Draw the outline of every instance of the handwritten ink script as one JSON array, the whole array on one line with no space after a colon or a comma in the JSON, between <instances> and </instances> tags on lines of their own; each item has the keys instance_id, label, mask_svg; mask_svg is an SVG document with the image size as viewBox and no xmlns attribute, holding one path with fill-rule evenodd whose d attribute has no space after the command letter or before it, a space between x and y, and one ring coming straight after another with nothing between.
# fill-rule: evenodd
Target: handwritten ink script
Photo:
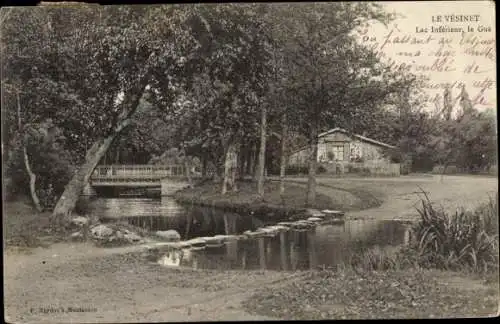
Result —
<instances>
[{"instance_id":1,"label":"handwritten ink script","mask_svg":"<svg viewBox=\"0 0 500 324\"><path fill-rule=\"evenodd\" d=\"M444 90L448 85L457 95L464 85L478 108L496 108L496 46L494 12L485 2L463 2L464 6L458 14L453 12L455 5L449 2L447 6L440 2L431 2L413 3L405 2L386 4L389 10L393 9L396 14L401 13L403 17L397 18L388 26L380 26L370 25L360 30L360 41L375 51L381 60L385 61L396 71L409 72L423 76L424 80L420 82L420 86L427 94L426 100L430 105L441 99Z\"/></svg>"}]
</instances>

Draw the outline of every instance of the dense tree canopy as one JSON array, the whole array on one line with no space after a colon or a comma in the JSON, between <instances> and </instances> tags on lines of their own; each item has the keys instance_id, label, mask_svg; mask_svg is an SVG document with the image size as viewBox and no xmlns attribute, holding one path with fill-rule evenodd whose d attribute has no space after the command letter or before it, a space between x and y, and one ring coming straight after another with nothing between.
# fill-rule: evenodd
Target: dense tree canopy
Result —
<instances>
[{"instance_id":1,"label":"dense tree canopy","mask_svg":"<svg viewBox=\"0 0 500 324\"><path fill-rule=\"evenodd\" d=\"M102 6L19 8L2 11L2 112L3 116L2 143L14 169L25 170L15 149L25 148L39 188L54 188L53 199L61 197L56 206L54 214L69 214L82 188L98 163L147 163L167 150L175 148L184 154L198 156L204 165L213 164L216 173L227 178L236 156L239 174L257 175L261 185L265 166L284 164L288 146L296 147L308 139L311 148L309 200L314 200L315 147L318 133L333 127L340 127L400 146L403 155L435 163L455 163L464 166L493 164L494 124L488 114L475 112L464 88L460 96L464 112L459 118L451 117L450 94L445 92L442 113L435 116L421 110L416 78L385 66L370 49L363 46L356 36L357 28L373 20L388 22L389 16L378 5L365 2L303 4L227 4L140 6ZM57 138L28 132L49 124L59 134ZM69 175L61 178L67 185L48 183L54 172ZM272 138L271 145L266 145L267 138ZM24 186L21 177L15 181Z\"/></svg>"}]
</instances>

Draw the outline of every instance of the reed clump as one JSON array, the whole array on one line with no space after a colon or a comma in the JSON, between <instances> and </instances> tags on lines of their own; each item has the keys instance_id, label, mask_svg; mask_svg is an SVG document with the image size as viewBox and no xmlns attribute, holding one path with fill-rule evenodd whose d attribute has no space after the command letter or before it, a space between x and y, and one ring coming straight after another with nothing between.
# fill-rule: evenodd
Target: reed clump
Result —
<instances>
[{"instance_id":1,"label":"reed clump","mask_svg":"<svg viewBox=\"0 0 500 324\"><path fill-rule=\"evenodd\" d=\"M462 208L454 213L448 213L441 208L434 207L428 196L424 194L421 207L417 209L421 218L413 230L415 236L412 244L418 255L420 266L451 270L469 270L475 272L487 272L492 269L498 269L498 241L498 193L495 198L490 197L487 203L482 205L473 211L468 211Z\"/></svg>"},{"instance_id":2,"label":"reed clump","mask_svg":"<svg viewBox=\"0 0 500 324\"><path fill-rule=\"evenodd\" d=\"M377 246L359 252L353 255L349 261L344 265L355 269L364 271L418 269L418 268L437 269L478 273L497 273L499 266L498 204L498 193L495 198L489 197L489 201L471 212L462 208L452 213L446 211L442 208L436 208L425 193L421 201L421 207L417 208L420 218L411 228L412 238L409 244L396 249L384 249Z\"/></svg>"}]
</instances>

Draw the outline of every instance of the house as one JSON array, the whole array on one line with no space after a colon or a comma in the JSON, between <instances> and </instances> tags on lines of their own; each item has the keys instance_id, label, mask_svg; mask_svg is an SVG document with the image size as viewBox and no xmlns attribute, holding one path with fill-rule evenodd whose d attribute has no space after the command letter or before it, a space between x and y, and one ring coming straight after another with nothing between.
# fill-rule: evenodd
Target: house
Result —
<instances>
[{"instance_id":1,"label":"house","mask_svg":"<svg viewBox=\"0 0 500 324\"><path fill-rule=\"evenodd\" d=\"M393 163L391 156L397 151L397 147L357 134L351 134L347 131L341 128L335 128L323 133L318 136L318 144L317 161L330 173L339 173L358 172L374 174L395 175L400 175L400 167L399 163ZM288 161L289 165L306 165L308 160L308 148L304 147L291 154Z\"/></svg>"}]
</instances>

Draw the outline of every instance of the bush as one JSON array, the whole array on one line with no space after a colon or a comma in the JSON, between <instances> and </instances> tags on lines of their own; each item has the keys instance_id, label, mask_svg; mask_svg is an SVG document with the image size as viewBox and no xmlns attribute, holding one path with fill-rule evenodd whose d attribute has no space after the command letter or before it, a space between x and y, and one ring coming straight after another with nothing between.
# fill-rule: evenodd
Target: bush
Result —
<instances>
[{"instance_id":1,"label":"bush","mask_svg":"<svg viewBox=\"0 0 500 324\"><path fill-rule=\"evenodd\" d=\"M318 165L317 172L319 174L326 173L327 171L327 170L324 166L320 165L319 167Z\"/></svg>"},{"instance_id":2,"label":"bush","mask_svg":"<svg viewBox=\"0 0 500 324\"><path fill-rule=\"evenodd\" d=\"M422 202L422 208L418 209L420 220L414 229L415 237L413 244L414 249L418 252L420 265L424 267L432 267L453 270L470 270L474 272L485 272L493 268L498 270L498 194L495 200L491 198L489 203L480 207L473 212L469 212L462 209L452 214L447 213L443 210L436 210L426 195Z\"/></svg>"},{"instance_id":3,"label":"bush","mask_svg":"<svg viewBox=\"0 0 500 324\"><path fill-rule=\"evenodd\" d=\"M13 197L20 196L25 196L30 197L29 178L25 165L23 147L26 144L31 169L36 176L35 188L41 204L42 208L52 208L63 191L66 185L73 175L74 169L70 153L63 148L55 139L47 139L43 137L29 136L21 137L19 134L14 146L15 148L11 153L7 162L6 175L9 180L6 189L8 195Z\"/></svg>"},{"instance_id":4,"label":"bush","mask_svg":"<svg viewBox=\"0 0 500 324\"><path fill-rule=\"evenodd\" d=\"M400 166L400 174L405 175L409 174L411 171L411 163L401 163Z\"/></svg>"},{"instance_id":5,"label":"bush","mask_svg":"<svg viewBox=\"0 0 500 324\"><path fill-rule=\"evenodd\" d=\"M499 262L498 237L498 194L495 199L490 198L489 202L479 207L473 212L458 211L454 214L448 214L442 210L438 210L433 207L427 196L422 201L422 208L418 210L421 218L419 222L412 227L413 237L410 245L395 249L386 249L378 247L362 247L352 255L350 259L343 265L355 270L366 271L402 270L407 269L430 268L481 273L498 273Z\"/></svg>"},{"instance_id":6,"label":"bush","mask_svg":"<svg viewBox=\"0 0 500 324\"><path fill-rule=\"evenodd\" d=\"M382 248L378 246L363 249L352 255L346 265L344 262L343 266L346 267L364 272L369 271L403 270L419 267L418 255L414 250L409 247L405 246L399 248L393 249Z\"/></svg>"},{"instance_id":7,"label":"bush","mask_svg":"<svg viewBox=\"0 0 500 324\"><path fill-rule=\"evenodd\" d=\"M308 174L309 172L309 167L304 165L288 165L285 172L287 175L291 175ZM325 166L319 165L316 170L317 174L326 173L327 171L328 170L324 167Z\"/></svg>"},{"instance_id":8,"label":"bush","mask_svg":"<svg viewBox=\"0 0 500 324\"><path fill-rule=\"evenodd\" d=\"M307 174L308 172L308 168L307 166L299 165L289 165L288 167L287 165L286 172L284 172L288 175Z\"/></svg>"},{"instance_id":9,"label":"bush","mask_svg":"<svg viewBox=\"0 0 500 324\"><path fill-rule=\"evenodd\" d=\"M357 173L363 175L367 175L371 174L371 172L370 168L366 167L360 167L353 165L349 164L348 167L348 172L351 173Z\"/></svg>"}]
</instances>

